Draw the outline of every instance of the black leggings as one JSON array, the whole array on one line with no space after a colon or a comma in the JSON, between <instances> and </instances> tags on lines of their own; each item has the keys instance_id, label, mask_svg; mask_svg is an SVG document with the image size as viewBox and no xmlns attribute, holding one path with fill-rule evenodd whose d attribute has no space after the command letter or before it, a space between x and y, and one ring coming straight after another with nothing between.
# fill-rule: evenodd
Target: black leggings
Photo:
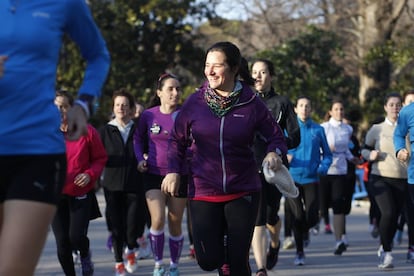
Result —
<instances>
[{"instance_id":1,"label":"black leggings","mask_svg":"<svg viewBox=\"0 0 414 276\"><path fill-rule=\"evenodd\" d=\"M294 220L293 228L296 244L296 248L297 252L303 252L303 247L304 233L308 231L310 227L315 226L319 221L319 194L318 183L309 183L311 184L301 185L296 184L300 192L298 198L287 198L286 201L289 206L293 216L293 222Z\"/></svg>"},{"instance_id":2,"label":"black leggings","mask_svg":"<svg viewBox=\"0 0 414 276\"><path fill-rule=\"evenodd\" d=\"M272 184L267 183L262 172L260 176L262 184L261 196L260 201L257 219L256 220L256 226L263 226L267 224L271 225L275 225L279 220L278 212L280 208L280 202L282 195L278 189Z\"/></svg>"},{"instance_id":3,"label":"black leggings","mask_svg":"<svg viewBox=\"0 0 414 276\"><path fill-rule=\"evenodd\" d=\"M325 224L329 224L329 208L332 207L334 214L345 214L348 205L347 205L346 201L347 199L346 194L347 190L345 186L348 184L346 175L328 175L320 177L320 184L319 188L320 198L320 210L322 218L325 220Z\"/></svg>"},{"instance_id":4,"label":"black leggings","mask_svg":"<svg viewBox=\"0 0 414 276\"><path fill-rule=\"evenodd\" d=\"M63 195L57 206L57 211L52 222L52 228L56 242L58 259L66 276L76 276L73 260L72 253L73 250L79 250L82 258L86 257L89 253L89 240L87 236L90 217L93 202L94 191L92 191L83 197L75 197Z\"/></svg>"},{"instance_id":5,"label":"black leggings","mask_svg":"<svg viewBox=\"0 0 414 276\"><path fill-rule=\"evenodd\" d=\"M225 262L229 264L230 270L232 276L251 276L251 271L249 261L249 254L258 208L260 193L256 192L237 199L226 202L208 202L204 201L190 200L189 206L192 225L192 230L197 261L199 265L203 270L210 271L220 268ZM224 238L225 234L227 236L225 247Z\"/></svg>"},{"instance_id":6,"label":"black leggings","mask_svg":"<svg viewBox=\"0 0 414 276\"><path fill-rule=\"evenodd\" d=\"M406 201L407 185L407 179L388 178L375 175L371 175L370 180L372 182L372 186L373 195L379 207L381 214L379 225L380 238L384 251L391 251L393 238L397 228L398 217L404 206Z\"/></svg>"},{"instance_id":7,"label":"black leggings","mask_svg":"<svg viewBox=\"0 0 414 276\"><path fill-rule=\"evenodd\" d=\"M110 191L104 188L106 203L106 213L110 222L113 244L115 259L116 262L123 262L123 248L125 243L129 249L138 248L137 239L142 233L145 226L145 218L144 220L145 213L139 210L139 197L138 193L131 193L120 191Z\"/></svg>"}]
</instances>

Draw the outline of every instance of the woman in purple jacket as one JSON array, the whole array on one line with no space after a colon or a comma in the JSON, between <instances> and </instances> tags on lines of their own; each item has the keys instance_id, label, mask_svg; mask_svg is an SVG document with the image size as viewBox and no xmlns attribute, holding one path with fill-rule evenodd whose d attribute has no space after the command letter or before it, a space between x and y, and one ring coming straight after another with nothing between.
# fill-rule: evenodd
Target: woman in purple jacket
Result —
<instances>
[{"instance_id":1,"label":"woman in purple jacket","mask_svg":"<svg viewBox=\"0 0 414 276\"><path fill-rule=\"evenodd\" d=\"M190 96L180 110L171 133L168 154L168 173L164 179L161 188L164 192L175 195L179 188L181 167L186 164L186 150L190 143L193 155L190 164L190 176L188 193L190 213L197 261L201 268L208 271L219 269L219 275L250 276L249 251L259 202L261 185L252 148L255 134L259 133L267 143L267 154L264 160L271 169L276 171L281 167L282 161L279 155L286 154L287 147L281 130L264 104L255 94L250 87L254 83L248 71L240 67L241 55L239 49L231 42L218 42L207 50L204 72L207 80L198 91ZM239 81L239 77L245 81Z\"/></svg>"}]
</instances>

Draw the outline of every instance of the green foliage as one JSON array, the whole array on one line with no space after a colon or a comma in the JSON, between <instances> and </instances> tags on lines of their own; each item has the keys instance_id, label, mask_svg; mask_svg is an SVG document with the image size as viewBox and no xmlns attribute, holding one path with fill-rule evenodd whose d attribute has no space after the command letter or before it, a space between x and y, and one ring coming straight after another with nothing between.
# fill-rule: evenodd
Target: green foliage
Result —
<instances>
[{"instance_id":1,"label":"green foliage","mask_svg":"<svg viewBox=\"0 0 414 276\"><path fill-rule=\"evenodd\" d=\"M305 95L312 98L315 120L320 121L324 116L330 105L332 99L338 97L349 104L355 103L357 92L357 84L355 80L346 75L342 67L337 64L336 60L340 58L342 54L339 40L334 33L325 31L313 26L309 26L306 32L270 50L263 51L257 54L256 58L265 58L270 60L274 63L275 71L273 86L278 93L288 96L294 102L298 96Z\"/></svg>"},{"instance_id":2,"label":"green foliage","mask_svg":"<svg viewBox=\"0 0 414 276\"><path fill-rule=\"evenodd\" d=\"M413 76L412 71L412 62L414 58L414 49L413 47L414 41L413 37L407 36L397 41L399 42L389 40L385 43L372 48L364 58L362 63L363 69L368 75L376 80L376 86L367 91L366 97L367 99L365 107L367 120L372 121L381 116L383 116L383 99L386 94L392 91L395 91L403 94L404 91L411 90L413 86L412 83Z\"/></svg>"},{"instance_id":3,"label":"green foliage","mask_svg":"<svg viewBox=\"0 0 414 276\"><path fill-rule=\"evenodd\" d=\"M190 85L192 75L202 75L203 50L193 45L194 38L192 20L211 17L209 6L205 3L193 0L172 1L164 0L125 0L109 1L91 0L91 9L96 22L104 37L111 56L111 67L107 82L102 92L101 106L95 119L105 121L111 111L111 96L114 90L124 87L134 95L138 101L146 105L153 93L159 75L167 71L177 74L180 78L183 87ZM79 52L75 45L67 40L62 49L57 81L58 87L64 87L75 92L80 85L85 64L81 59Z\"/></svg>"}]
</instances>

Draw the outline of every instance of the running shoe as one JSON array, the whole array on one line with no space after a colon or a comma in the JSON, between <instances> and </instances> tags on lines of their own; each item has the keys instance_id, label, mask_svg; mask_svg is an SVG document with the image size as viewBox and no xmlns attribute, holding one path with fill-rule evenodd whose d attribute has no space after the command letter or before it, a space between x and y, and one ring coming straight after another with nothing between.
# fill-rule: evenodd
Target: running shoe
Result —
<instances>
[{"instance_id":1,"label":"running shoe","mask_svg":"<svg viewBox=\"0 0 414 276\"><path fill-rule=\"evenodd\" d=\"M142 237L138 239L139 249L139 251L137 251L137 259L146 259L151 257L152 255L152 253L151 246L150 246L148 238L144 236L142 236Z\"/></svg>"},{"instance_id":2,"label":"running shoe","mask_svg":"<svg viewBox=\"0 0 414 276\"><path fill-rule=\"evenodd\" d=\"M263 269L258 270L255 275L256 276L267 276L268 275L266 269L262 268Z\"/></svg>"},{"instance_id":3,"label":"running shoe","mask_svg":"<svg viewBox=\"0 0 414 276\"><path fill-rule=\"evenodd\" d=\"M125 267L123 263L117 263L115 266L115 276L126 276Z\"/></svg>"},{"instance_id":4,"label":"running shoe","mask_svg":"<svg viewBox=\"0 0 414 276\"><path fill-rule=\"evenodd\" d=\"M136 270L138 265L137 264L135 253L136 252L132 250L131 249L127 255L126 254L126 259L127 259L125 267L128 273L134 273Z\"/></svg>"},{"instance_id":5,"label":"running shoe","mask_svg":"<svg viewBox=\"0 0 414 276\"><path fill-rule=\"evenodd\" d=\"M170 266L169 271L167 275L170 276L178 276L180 275L179 271L177 267L171 267Z\"/></svg>"},{"instance_id":6,"label":"running shoe","mask_svg":"<svg viewBox=\"0 0 414 276\"><path fill-rule=\"evenodd\" d=\"M281 242L279 240L278 246L275 248L274 248L270 245L269 244L269 249L267 253L266 262L266 269L269 270L273 269L273 267L277 264L280 247Z\"/></svg>"},{"instance_id":7,"label":"running shoe","mask_svg":"<svg viewBox=\"0 0 414 276\"><path fill-rule=\"evenodd\" d=\"M189 255L188 255L190 259L195 259L195 250L193 245L190 245L189 250Z\"/></svg>"},{"instance_id":8,"label":"running shoe","mask_svg":"<svg viewBox=\"0 0 414 276\"><path fill-rule=\"evenodd\" d=\"M225 263L218 269L219 275L220 276L229 276L230 274L230 269L229 264Z\"/></svg>"},{"instance_id":9,"label":"running shoe","mask_svg":"<svg viewBox=\"0 0 414 276\"><path fill-rule=\"evenodd\" d=\"M163 266L157 266L157 264L154 268L153 272L153 276L163 276L167 273L166 272Z\"/></svg>"},{"instance_id":10,"label":"running shoe","mask_svg":"<svg viewBox=\"0 0 414 276\"><path fill-rule=\"evenodd\" d=\"M316 225L310 229L310 230L313 235L318 235L320 230L320 227L318 223L317 225Z\"/></svg>"},{"instance_id":11,"label":"running shoe","mask_svg":"<svg viewBox=\"0 0 414 276\"><path fill-rule=\"evenodd\" d=\"M335 248L334 255L342 255L343 252L346 251L347 248L344 242L342 241L338 243Z\"/></svg>"},{"instance_id":12,"label":"running shoe","mask_svg":"<svg viewBox=\"0 0 414 276\"><path fill-rule=\"evenodd\" d=\"M393 258L390 252L384 252L383 256L382 257L379 265L378 266L379 269L381 270L385 270L392 269L394 267L393 262Z\"/></svg>"},{"instance_id":13,"label":"running shoe","mask_svg":"<svg viewBox=\"0 0 414 276\"><path fill-rule=\"evenodd\" d=\"M89 252L87 256L84 258L80 258L82 271L82 276L92 276L94 272L94 265L91 259L91 252Z\"/></svg>"},{"instance_id":14,"label":"running shoe","mask_svg":"<svg viewBox=\"0 0 414 276\"><path fill-rule=\"evenodd\" d=\"M298 252L296 255L294 262L294 264L298 266L305 265L305 256L304 252Z\"/></svg>"},{"instance_id":15,"label":"running shoe","mask_svg":"<svg viewBox=\"0 0 414 276\"><path fill-rule=\"evenodd\" d=\"M72 252L73 262L75 265L79 263L80 257L79 259L79 254L80 254L78 250L73 250Z\"/></svg>"},{"instance_id":16,"label":"running shoe","mask_svg":"<svg viewBox=\"0 0 414 276\"><path fill-rule=\"evenodd\" d=\"M324 229L325 233L326 234L332 234L333 232L331 228L330 224L326 224L325 227L325 231Z\"/></svg>"},{"instance_id":17,"label":"running shoe","mask_svg":"<svg viewBox=\"0 0 414 276\"><path fill-rule=\"evenodd\" d=\"M411 246L408 250L407 255L407 263L413 263L414 265L414 248L412 247Z\"/></svg>"},{"instance_id":18,"label":"running shoe","mask_svg":"<svg viewBox=\"0 0 414 276\"><path fill-rule=\"evenodd\" d=\"M293 237L289 236L288 236L284 239L283 244L283 248L284 250L293 249L295 246L295 241Z\"/></svg>"}]
</instances>

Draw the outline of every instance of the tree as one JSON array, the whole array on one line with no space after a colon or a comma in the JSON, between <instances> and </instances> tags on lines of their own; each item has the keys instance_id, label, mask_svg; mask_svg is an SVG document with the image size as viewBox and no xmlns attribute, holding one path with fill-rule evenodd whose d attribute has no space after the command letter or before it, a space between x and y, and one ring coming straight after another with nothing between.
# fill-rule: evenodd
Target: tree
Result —
<instances>
[{"instance_id":1,"label":"tree","mask_svg":"<svg viewBox=\"0 0 414 276\"><path fill-rule=\"evenodd\" d=\"M309 25L316 25L323 29L336 33L340 38L344 54L342 59L338 60L338 64L344 66L346 75L357 78L359 82L357 99L360 106L365 112L362 127L367 128L369 120L383 113L382 104L382 96L389 90L404 90L412 86L414 57L413 52L414 41L411 34L414 30L412 12L414 5L414 0L346 0L342 1L328 0L240 0L241 5L244 5L247 19L242 22L240 30L234 34L238 37L242 36L241 42L246 52L254 52L260 50L270 49L276 45L282 45L286 40L296 36ZM274 45L269 46L268 42Z\"/></svg>"},{"instance_id":2,"label":"tree","mask_svg":"<svg viewBox=\"0 0 414 276\"><path fill-rule=\"evenodd\" d=\"M340 41L336 35L332 32L325 31L314 26L309 26L307 30L296 37L289 40L279 46L258 53L257 57L262 58L266 58L272 61L275 67L275 73L273 86L278 93L286 95L293 101L299 96L305 95L313 99L313 108L317 120L321 120L330 106L331 100L335 97L340 97L353 105L357 94L356 87L356 81L345 74L343 68L336 63L341 54L341 46Z\"/></svg>"},{"instance_id":3,"label":"tree","mask_svg":"<svg viewBox=\"0 0 414 276\"><path fill-rule=\"evenodd\" d=\"M197 80L195 76L202 76L203 49L192 45L197 36L193 33L194 24L202 18L210 18L215 14L211 11L212 5L206 1L185 0L179 1L157 0L123 0L111 1L91 0L91 9L95 19L105 39L111 55L111 69L105 86L98 120L107 120L107 113L111 110L110 101L113 91L121 87L125 87L141 102L146 104L153 93L158 76L166 71L177 74L180 78L182 86L187 88L187 93L193 90ZM62 52L60 65L58 71L58 86L64 86L72 90L76 90L82 79L81 73L84 65L79 58L79 53L73 43L65 43Z\"/></svg>"}]
</instances>

